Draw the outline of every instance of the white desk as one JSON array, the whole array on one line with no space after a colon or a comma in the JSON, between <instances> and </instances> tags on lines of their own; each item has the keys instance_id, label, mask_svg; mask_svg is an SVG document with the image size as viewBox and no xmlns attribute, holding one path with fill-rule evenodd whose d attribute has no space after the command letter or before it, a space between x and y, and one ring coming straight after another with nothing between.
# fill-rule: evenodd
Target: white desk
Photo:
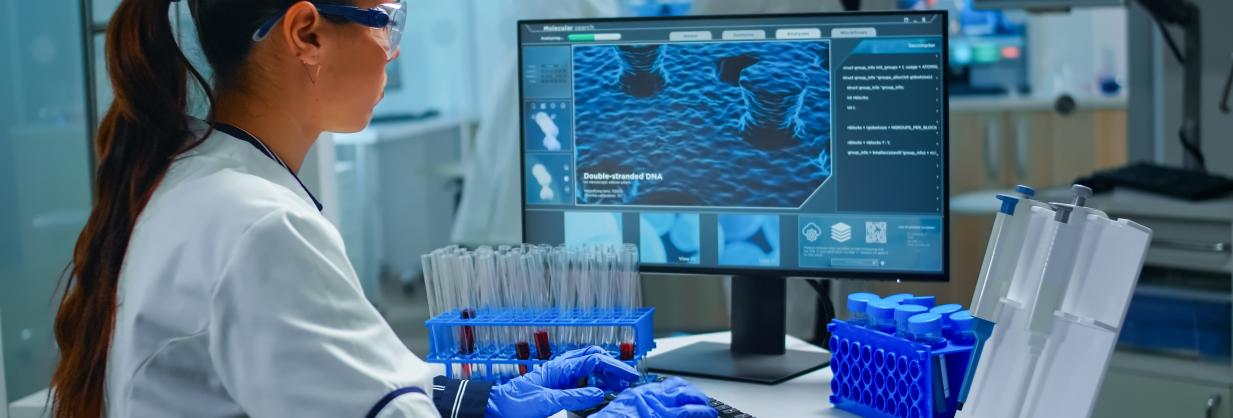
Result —
<instances>
[{"instance_id":1,"label":"white desk","mask_svg":"<svg viewBox=\"0 0 1233 418\"><path fill-rule=\"evenodd\" d=\"M759 418L778 417L859 417L853 414L834 408L829 401L832 370L827 367L777 385L767 385L726 381L692 377L686 378L709 396ZM696 342L710 342L729 343L731 338L731 332L724 332L680 337L656 339L657 348L650 353L650 357ZM793 350L823 352L823 350L789 335L786 339L786 347Z\"/></svg>"},{"instance_id":2,"label":"white desk","mask_svg":"<svg viewBox=\"0 0 1233 418\"><path fill-rule=\"evenodd\" d=\"M46 402L48 398L48 389L44 389L40 391L15 401L9 404L9 418L47 418L49 410L46 406Z\"/></svg>"},{"instance_id":3,"label":"white desk","mask_svg":"<svg viewBox=\"0 0 1233 418\"><path fill-rule=\"evenodd\" d=\"M759 418L788 417L827 417L858 418L858 416L835 408L829 403L832 370L828 367L777 385L767 385L726 381L692 377L686 378L709 396ZM657 348L651 352L650 357L696 342L710 342L729 343L731 336L730 332L723 332L682 337L661 338L656 340ZM44 402L48 394L44 390L11 403L11 418L45 418ZM804 351L823 352L823 350L796 338L788 336L785 341L788 349ZM432 365L438 368L438 373L444 372L439 365ZM566 413L560 413L555 417L565 417Z\"/></svg>"}]
</instances>

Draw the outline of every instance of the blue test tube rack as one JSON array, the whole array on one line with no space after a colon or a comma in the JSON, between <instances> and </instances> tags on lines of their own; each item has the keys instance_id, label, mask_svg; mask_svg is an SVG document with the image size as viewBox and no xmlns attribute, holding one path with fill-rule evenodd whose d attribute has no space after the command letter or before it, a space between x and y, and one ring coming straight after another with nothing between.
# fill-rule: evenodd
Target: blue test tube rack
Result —
<instances>
[{"instance_id":1,"label":"blue test tube rack","mask_svg":"<svg viewBox=\"0 0 1233 418\"><path fill-rule=\"evenodd\" d=\"M940 348L932 348L927 345L843 321L835 318L827 327L832 336L829 343L832 373L830 402L838 408L865 417L908 418L953 418L956 414L956 400L973 346L950 343ZM934 376L939 373L945 377L935 382Z\"/></svg>"},{"instance_id":2,"label":"blue test tube rack","mask_svg":"<svg viewBox=\"0 0 1233 418\"><path fill-rule=\"evenodd\" d=\"M461 310L448 311L426 321L430 339L430 351L425 361L444 365L446 378L454 378L453 365L464 365L480 369L472 379L481 380L492 380L510 377L495 373L494 367L505 365L513 366L524 365L529 370L546 361L538 359L535 342L529 341L531 353L528 360L518 359L515 346L511 344L505 344L495 348L476 346L472 353L466 354L460 350L457 330L468 326L475 332L487 327L524 327L557 331L564 327L633 328L634 356L624 361L635 368L656 345L653 336L653 324L654 308L646 307L632 310L600 310L518 309L513 308L477 309L473 318L464 319ZM584 346L568 344L564 346L550 343L552 358L566 352ZM601 346L615 357L620 357L620 347L600 344L584 344Z\"/></svg>"}]
</instances>

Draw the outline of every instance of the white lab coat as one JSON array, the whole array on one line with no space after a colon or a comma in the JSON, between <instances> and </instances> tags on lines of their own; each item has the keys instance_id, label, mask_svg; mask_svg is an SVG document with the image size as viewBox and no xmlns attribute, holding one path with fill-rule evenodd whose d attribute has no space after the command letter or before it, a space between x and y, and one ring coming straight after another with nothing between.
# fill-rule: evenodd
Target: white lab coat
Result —
<instances>
[{"instance_id":1,"label":"white lab coat","mask_svg":"<svg viewBox=\"0 0 1233 418\"><path fill-rule=\"evenodd\" d=\"M177 158L137 221L120 275L119 302L107 372L108 417L363 417L386 395L401 388L419 388L394 398L376 417L438 417L432 398L432 370L401 343L389 326L365 298L336 228L324 218L289 172L248 143L216 131L201 145Z\"/></svg>"}]
</instances>

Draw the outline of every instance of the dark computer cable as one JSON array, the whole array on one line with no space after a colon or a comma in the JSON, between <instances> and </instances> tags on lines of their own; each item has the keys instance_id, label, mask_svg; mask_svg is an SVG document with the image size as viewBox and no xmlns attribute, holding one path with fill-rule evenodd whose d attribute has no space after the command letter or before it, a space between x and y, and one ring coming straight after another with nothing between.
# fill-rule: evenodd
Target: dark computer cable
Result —
<instances>
[{"instance_id":1,"label":"dark computer cable","mask_svg":"<svg viewBox=\"0 0 1233 418\"><path fill-rule=\"evenodd\" d=\"M835 308L830 295L830 281L818 279L804 280L818 293L818 304L816 309L813 339L808 342L821 347L826 348L830 338L830 334L827 328L827 324L836 317Z\"/></svg>"},{"instance_id":2,"label":"dark computer cable","mask_svg":"<svg viewBox=\"0 0 1233 418\"><path fill-rule=\"evenodd\" d=\"M1205 159L1201 149L1201 129L1200 86L1202 58L1201 49L1201 19L1199 7L1189 0L1138 0L1137 2L1148 12L1165 39L1173 55L1183 67L1183 121L1179 133L1179 138L1186 155L1184 168L1206 173ZM1179 46L1165 24L1177 25L1184 30L1184 52Z\"/></svg>"},{"instance_id":3,"label":"dark computer cable","mask_svg":"<svg viewBox=\"0 0 1233 418\"><path fill-rule=\"evenodd\" d=\"M1231 65L1226 80L1223 90L1220 109L1223 113L1228 114L1231 112L1230 103L1230 93L1233 88L1233 65Z\"/></svg>"},{"instance_id":4,"label":"dark computer cable","mask_svg":"<svg viewBox=\"0 0 1233 418\"><path fill-rule=\"evenodd\" d=\"M1171 33L1157 15L1153 13L1149 13L1154 22L1166 41L1169 48L1178 62L1184 65L1185 61L1185 57L1176 42Z\"/></svg>"}]
</instances>

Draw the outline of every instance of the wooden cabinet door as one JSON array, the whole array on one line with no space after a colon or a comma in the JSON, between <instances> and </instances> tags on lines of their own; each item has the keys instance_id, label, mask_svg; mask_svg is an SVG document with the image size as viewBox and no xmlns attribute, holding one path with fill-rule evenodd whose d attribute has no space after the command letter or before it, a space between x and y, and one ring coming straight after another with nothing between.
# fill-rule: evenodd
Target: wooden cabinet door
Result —
<instances>
[{"instance_id":1,"label":"wooden cabinet door","mask_svg":"<svg viewBox=\"0 0 1233 418\"><path fill-rule=\"evenodd\" d=\"M950 140L950 191L952 195L970 191L1004 186L1008 180L1005 170L1007 159L1005 114L1000 112L951 113Z\"/></svg>"},{"instance_id":2,"label":"wooden cabinet door","mask_svg":"<svg viewBox=\"0 0 1233 418\"><path fill-rule=\"evenodd\" d=\"M1070 115L1061 115L1051 111L1019 112L1007 115L1006 144L1012 150L1006 170L1010 185L1025 184L1039 188L1069 184L1079 177L1088 175L1096 170L1120 166L1126 163L1126 121L1125 110L1092 110L1076 112Z\"/></svg>"}]
</instances>

